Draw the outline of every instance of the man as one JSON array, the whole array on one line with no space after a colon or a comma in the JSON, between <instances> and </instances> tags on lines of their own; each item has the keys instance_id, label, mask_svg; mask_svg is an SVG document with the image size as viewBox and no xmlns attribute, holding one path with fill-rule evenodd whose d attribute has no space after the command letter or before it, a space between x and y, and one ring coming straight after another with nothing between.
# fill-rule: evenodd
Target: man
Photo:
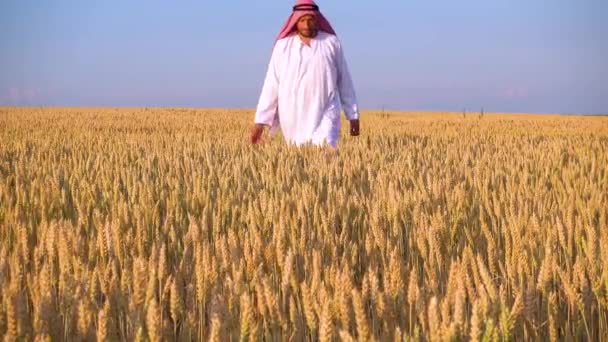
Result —
<instances>
[{"instance_id":1,"label":"man","mask_svg":"<svg viewBox=\"0 0 608 342\"><path fill-rule=\"evenodd\" d=\"M298 145L309 143L319 145L328 144L336 149L340 131L340 114L342 108L350 124L350 136L359 136L359 111L353 84L341 44L330 24L320 11L313 0L298 0L291 14L276 40L255 114L254 125L251 132L251 141L254 145L260 141L265 127L270 127L271 135L279 126L286 142Z\"/></svg>"}]
</instances>

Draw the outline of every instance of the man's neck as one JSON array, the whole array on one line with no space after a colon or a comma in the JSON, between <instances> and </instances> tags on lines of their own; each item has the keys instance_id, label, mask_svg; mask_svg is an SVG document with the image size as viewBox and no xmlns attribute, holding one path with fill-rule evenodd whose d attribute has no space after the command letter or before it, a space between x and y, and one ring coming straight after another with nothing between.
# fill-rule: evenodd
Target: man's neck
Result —
<instances>
[{"instance_id":1,"label":"man's neck","mask_svg":"<svg viewBox=\"0 0 608 342\"><path fill-rule=\"evenodd\" d=\"M318 32L311 37L306 37L298 33L298 35L303 43L306 45L310 46L311 40L318 36Z\"/></svg>"}]
</instances>

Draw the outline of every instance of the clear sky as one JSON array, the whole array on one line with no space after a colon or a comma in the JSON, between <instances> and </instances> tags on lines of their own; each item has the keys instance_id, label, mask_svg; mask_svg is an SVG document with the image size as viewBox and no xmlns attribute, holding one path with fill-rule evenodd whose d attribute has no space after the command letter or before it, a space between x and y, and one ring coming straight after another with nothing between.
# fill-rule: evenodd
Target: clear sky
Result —
<instances>
[{"instance_id":1,"label":"clear sky","mask_svg":"<svg viewBox=\"0 0 608 342\"><path fill-rule=\"evenodd\" d=\"M395 0L317 0L321 10L331 22L342 41L362 109L378 109L476 111L483 107L487 111L555 113L608 113L608 0L467 0L463 1ZM273 41L290 12L294 1L247 1L161 1L1 0L0 5L0 105L235 107L255 108Z\"/></svg>"}]
</instances>

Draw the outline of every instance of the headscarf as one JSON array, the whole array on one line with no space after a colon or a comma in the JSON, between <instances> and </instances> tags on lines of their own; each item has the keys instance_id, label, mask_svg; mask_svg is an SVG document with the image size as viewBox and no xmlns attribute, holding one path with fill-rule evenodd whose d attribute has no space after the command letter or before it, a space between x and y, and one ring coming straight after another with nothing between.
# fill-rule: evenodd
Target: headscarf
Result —
<instances>
[{"instance_id":1,"label":"headscarf","mask_svg":"<svg viewBox=\"0 0 608 342\"><path fill-rule=\"evenodd\" d=\"M295 5L293 7L293 11L282 28L275 42L288 36L295 31L298 20L305 15L314 15L317 19L317 28L322 31L335 35L337 35L329 22L320 11L318 5L312 0L297 0Z\"/></svg>"}]
</instances>

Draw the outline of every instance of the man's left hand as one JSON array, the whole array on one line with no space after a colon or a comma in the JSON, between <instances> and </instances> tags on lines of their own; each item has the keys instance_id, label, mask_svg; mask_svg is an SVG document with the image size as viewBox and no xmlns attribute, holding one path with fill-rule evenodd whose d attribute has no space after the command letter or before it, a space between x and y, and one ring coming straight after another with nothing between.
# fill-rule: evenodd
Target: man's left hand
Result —
<instances>
[{"instance_id":1,"label":"man's left hand","mask_svg":"<svg viewBox=\"0 0 608 342\"><path fill-rule=\"evenodd\" d=\"M350 120L350 135L353 136L359 136L360 132L359 125L359 120L357 119L353 119L355 120Z\"/></svg>"}]
</instances>

